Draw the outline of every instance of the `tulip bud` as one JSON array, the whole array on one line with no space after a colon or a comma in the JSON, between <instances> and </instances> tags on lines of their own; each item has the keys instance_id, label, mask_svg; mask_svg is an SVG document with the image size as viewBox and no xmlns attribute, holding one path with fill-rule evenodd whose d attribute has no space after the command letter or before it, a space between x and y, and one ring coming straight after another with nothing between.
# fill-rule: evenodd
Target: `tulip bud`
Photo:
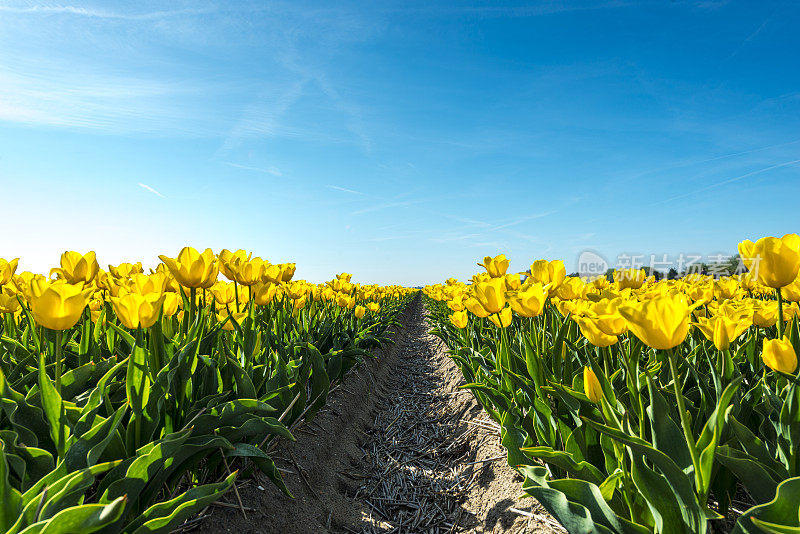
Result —
<instances>
[{"instance_id":1,"label":"tulip bud","mask_svg":"<svg viewBox=\"0 0 800 534\"><path fill-rule=\"evenodd\" d=\"M37 323L52 330L62 331L71 328L77 323L93 292L93 288L84 289L82 281L76 284L70 284L63 280L52 282L42 279L34 279L31 284L31 311Z\"/></svg>"},{"instance_id":2,"label":"tulip bud","mask_svg":"<svg viewBox=\"0 0 800 534\"><path fill-rule=\"evenodd\" d=\"M451 323L458 328L461 329L465 328L468 322L468 317L465 311L458 311L449 316Z\"/></svg>"},{"instance_id":3,"label":"tulip bud","mask_svg":"<svg viewBox=\"0 0 800 534\"><path fill-rule=\"evenodd\" d=\"M603 396L602 388L596 375L590 367L585 366L583 375L584 387L584 392L589 399L594 403L599 403Z\"/></svg>"}]
</instances>

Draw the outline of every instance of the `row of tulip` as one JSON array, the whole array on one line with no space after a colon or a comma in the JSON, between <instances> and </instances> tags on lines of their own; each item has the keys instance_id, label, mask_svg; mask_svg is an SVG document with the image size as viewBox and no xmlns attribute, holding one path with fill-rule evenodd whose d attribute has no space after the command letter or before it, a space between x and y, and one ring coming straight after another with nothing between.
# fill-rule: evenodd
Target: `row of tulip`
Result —
<instances>
[{"instance_id":1,"label":"row of tulip","mask_svg":"<svg viewBox=\"0 0 800 534\"><path fill-rule=\"evenodd\" d=\"M610 278L588 280L567 276L562 261L537 260L526 273L507 274L509 263L504 256L485 258L484 271L465 284L453 279L424 289L436 333L445 341L476 398L499 425L509 464L524 476L524 492L537 499L570 533L705 533L714 522L739 534L800 532L800 373L796 357L800 350L800 236L790 235L739 244L748 272L742 275L717 279L700 275L657 281L640 270L619 270Z\"/></svg>"},{"instance_id":2,"label":"row of tulip","mask_svg":"<svg viewBox=\"0 0 800 534\"><path fill-rule=\"evenodd\" d=\"M0 260L0 531L9 533L168 532L232 488L237 477L258 469L289 494L268 452L278 436L293 440L292 427L311 418L324 405L331 386L386 339L386 333L411 294L406 288L353 284L348 273L320 285L294 280L295 264L270 264L243 251L201 252L187 247L146 274L140 263L100 268L94 253L65 252L49 276L17 271L17 260Z\"/></svg>"}]
</instances>

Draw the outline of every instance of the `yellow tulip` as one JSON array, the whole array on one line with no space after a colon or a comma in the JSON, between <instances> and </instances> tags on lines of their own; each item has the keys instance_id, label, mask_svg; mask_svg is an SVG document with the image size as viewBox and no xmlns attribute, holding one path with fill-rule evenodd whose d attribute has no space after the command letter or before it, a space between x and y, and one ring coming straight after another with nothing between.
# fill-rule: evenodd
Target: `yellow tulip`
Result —
<instances>
[{"instance_id":1,"label":"yellow tulip","mask_svg":"<svg viewBox=\"0 0 800 534\"><path fill-rule=\"evenodd\" d=\"M800 301L800 276L798 276L792 283L782 288L782 298L788 301L795 302Z\"/></svg>"},{"instance_id":2,"label":"yellow tulip","mask_svg":"<svg viewBox=\"0 0 800 534\"><path fill-rule=\"evenodd\" d=\"M281 277L280 281L285 282L291 281L295 274L296 270L296 263L283 263L279 265L281 272ZM350 279L348 274L348 276L348 282Z\"/></svg>"},{"instance_id":3,"label":"yellow tulip","mask_svg":"<svg viewBox=\"0 0 800 534\"><path fill-rule=\"evenodd\" d=\"M365 314L366 313L366 309L363 305L359 305L355 307L354 311L354 315L355 315L357 319L361 319Z\"/></svg>"},{"instance_id":4,"label":"yellow tulip","mask_svg":"<svg viewBox=\"0 0 800 534\"><path fill-rule=\"evenodd\" d=\"M505 277L506 289L509 291L514 291L519 289L521 285L521 277L519 273L515 274L506 274Z\"/></svg>"},{"instance_id":5,"label":"yellow tulip","mask_svg":"<svg viewBox=\"0 0 800 534\"><path fill-rule=\"evenodd\" d=\"M143 268L141 262L134 263L136 264L128 263L122 263L115 267L116 266L109 265L109 273L114 277L120 279L128 279L131 275L139 273L143 273Z\"/></svg>"},{"instance_id":6,"label":"yellow tulip","mask_svg":"<svg viewBox=\"0 0 800 534\"><path fill-rule=\"evenodd\" d=\"M49 329L59 331L66 330L72 327L78 322L94 291L92 288L84 289L84 284L80 282L76 284L70 284L64 280L50 282L44 279L34 279L31 283L31 292L30 299L31 311L37 323Z\"/></svg>"},{"instance_id":7,"label":"yellow tulip","mask_svg":"<svg viewBox=\"0 0 800 534\"><path fill-rule=\"evenodd\" d=\"M65 279L70 283L76 283L81 282L88 283L94 280L99 271L99 265L96 259L95 251L91 251L84 255L74 251L66 251L61 255L60 264L62 273Z\"/></svg>"},{"instance_id":8,"label":"yellow tulip","mask_svg":"<svg viewBox=\"0 0 800 534\"><path fill-rule=\"evenodd\" d=\"M601 300L594 304L586 311L586 315L592 319L602 333L611 336L618 336L627 331L627 324L622 316L618 313L618 307L622 300L620 297L613 299L607 299Z\"/></svg>"},{"instance_id":9,"label":"yellow tulip","mask_svg":"<svg viewBox=\"0 0 800 534\"><path fill-rule=\"evenodd\" d=\"M7 284L11 281L17 268L18 264L19 258L15 258L10 261L0 258L0 286Z\"/></svg>"},{"instance_id":10,"label":"yellow tulip","mask_svg":"<svg viewBox=\"0 0 800 534\"><path fill-rule=\"evenodd\" d=\"M581 299L583 296L585 283L578 277L567 277L564 281L557 289L556 294L558 297L564 300L570 300Z\"/></svg>"},{"instance_id":11,"label":"yellow tulip","mask_svg":"<svg viewBox=\"0 0 800 534\"><path fill-rule=\"evenodd\" d=\"M124 326L130 329L143 328L149 328L157 321L165 299L165 294L152 293L144 295L136 293L129 293L120 297L111 297L110 299L117 317Z\"/></svg>"},{"instance_id":12,"label":"yellow tulip","mask_svg":"<svg viewBox=\"0 0 800 534\"><path fill-rule=\"evenodd\" d=\"M233 283L227 283L223 281L218 281L208 289L214 298L217 305L224 307L225 305L233 303L236 299L235 290Z\"/></svg>"},{"instance_id":13,"label":"yellow tulip","mask_svg":"<svg viewBox=\"0 0 800 534\"><path fill-rule=\"evenodd\" d=\"M12 287L8 286L4 286L0 291L0 314L14 313L20 309L20 303L16 294Z\"/></svg>"},{"instance_id":14,"label":"yellow tulip","mask_svg":"<svg viewBox=\"0 0 800 534\"><path fill-rule=\"evenodd\" d=\"M490 313L497 313L501 311L505 305L506 301L505 296L505 282L503 278L493 278L486 282L481 282L474 284L473 289L475 298L479 301L483 308Z\"/></svg>"},{"instance_id":15,"label":"yellow tulip","mask_svg":"<svg viewBox=\"0 0 800 534\"><path fill-rule=\"evenodd\" d=\"M592 345L599 347L604 347L612 345L618 341L618 337L615 335L608 335L601 330L595 319L588 317L577 316L576 321L583 336L587 338Z\"/></svg>"},{"instance_id":16,"label":"yellow tulip","mask_svg":"<svg viewBox=\"0 0 800 534\"><path fill-rule=\"evenodd\" d=\"M753 300L751 304L753 312L752 320L755 325L762 328L771 327L776 324L778 317L778 305L777 301L765 301Z\"/></svg>"},{"instance_id":17,"label":"yellow tulip","mask_svg":"<svg viewBox=\"0 0 800 534\"><path fill-rule=\"evenodd\" d=\"M468 317L465 311L457 311L452 314L449 317L451 323L458 328L461 329L465 328L468 323Z\"/></svg>"},{"instance_id":18,"label":"yellow tulip","mask_svg":"<svg viewBox=\"0 0 800 534\"><path fill-rule=\"evenodd\" d=\"M689 317L691 309L682 295L664 295L641 302L635 302L619 307L619 312L625 319L630 330L647 345L653 348L664 350L672 348L683 342L689 330Z\"/></svg>"},{"instance_id":19,"label":"yellow tulip","mask_svg":"<svg viewBox=\"0 0 800 534\"><path fill-rule=\"evenodd\" d=\"M785 335L782 339L765 339L763 344L762 359L767 367L779 372L788 373L794 373L797 367L797 356L791 342Z\"/></svg>"},{"instance_id":20,"label":"yellow tulip","mask_svg":"<svg viewBox=\"0 0 800 534\"><path fill-rule=\"evenodd\" d=\"M707 339L713 342L716 348L721 351L727 350L731 342L738 338L753 323L749 316L744 314L738 318L724 315L717 315L712 318L701 318L698 323L694 323Z\"/></svg>"},{"instance_id":21,"label":"yellow tulip","mask_svg":"<svg viewBox=\"0 0 800 534\"><path fill-rule=\"evenodd\" d=\"M233 266L232 264L238 263L240 261L249 261L252 255L241 249L237 250L235 253L227 249L223 249L219 254L219 269L222 274L231 281L235 281L235 276Z\"/></svg>"},{"instance_id":22,"label":"yellow tulip","mask_svg":"<svg viewBox=\"0 0 800 534\"><path fill-rule=\"evenodd\" d=\"M584 392L591 402L595 403L599 403L603 396L602 388L596 375L590 367L586 366L585 365L583 374Z\"/></svg>"},{"instance_id":23,"label":"yellow tulip","mask_svg":"<svg viewBox=\"0 0 800 534\"><path fill-rule=\"evenodd\" d=\"M548 297L548 289L539 282L535 282L530 284L526 284L520 291L510 292L506 295L509 305L522 317L535 317L540 315L544 310L545 303Z\"/></svg>"},{"instance_id":24,"label":"yellow tulip","mask_svg":"<svg viewBox=\"0 0 800 534\"><path fill-rule=\"evenodd\" d=\"M162 306L163 312L163 317L170 317L174 315L178 310L179 306L182 302L181 297L177 293L171 292L165 292L164 295L164 301Z\"/></svg>"},{"instance_id":25,"label":"yellow tulip","mask_svg":"<svg viewBox=\"0 0 800 534\"><path fill-rule=\"evenodd\" d=\"M549 285L550 294L553 295L566 278L566 270L563 261L559 260L551 261L541 259L533 262L530 268L531 276L533 280L544 285Z\"/></svg>"},{"instance_id":26,"label":"yellow tulip","mask_svg":"<svg viewBox=\"0 0 800 534\"><path fill-rule=\"evenodd\" d=\"M474 297L469 297L465 302L465 307L474 315L481 318L486 318L492 313L485 309L479 300Z\"/></svg>"},{"instance_id":27,"label":"yellow tulip","mask_svg":"<svg viewBox=\"0 0 800 534\"><path fill-rule=\"evenodd\" d=\"M511 323L512 319L512 309L509 306L503 309L498 313L489 316L490 321L496 326L500 328L504 328L508 327Z\"/></svg>"},{"instance_id":28,"label":"yellow tulip","mask_svg":"<svg viewBox=\"0 0 800 534\"><path fill-rule=\"evenodd\" d=\"M509 261L503 253L493 258L489 256L485 256L483 263L476 264L485 268L489 276L493 278L498 278L504 276L509 266Z\"/></svg>"},{"instance_id":29,"label":"yellow tulip","mask_svg":"<svg viewBox=\"0 0 800 534\"><path fill-rule=\"evenodd\" d=\"M191 247L184 247L179 253L177 258L173 259L162 255L158 256L167 266L172 274L182 286L190 288L206 288L211 287L216 280L218 272L214 255L211 249L207 249L202 253Z\"/></svg>"},{"instance_id":30,"label":"yellow tulip","mask_svg":"<svg viewBox=\"0 0 800 534\"><path fill-rule=\"evenodd\" d=\"M229 265L234 275L235 281L244 286L251 286L261 281L266 264L259 256L250 260L239 261L233 266Z\"/></svg>"},{"instance_id":31,"label":"yellow tulip","mask_svg":"<svg viewBox=\"0 0 800 534\"><path fill-rule=\"evenodd\" d=\"M741 242L738 248L743 261L750 271L753 272L759 283L775 289L781 288L790 284L796 279L800 270L800 237L796 234L786 234L782 238L766 237L760 239L754 243L748 240Z\"/></svg>"},{"instance_id":32,"label":"yellow tulip","mask_svg":"<svg viewBox=\"0 0 800 534\"><path fill-rule=\"evenodd\" d=\"M618 285L620 289L624 289L628 288L635 289L639 289L644 284L646 277L645 273L643 269L630 269L614 270L614 280Z\"/></svg>"},{"instance_id":33,"label":"yellow tulip","mask_svg":"<svg viewBox=\"0 0 800 534\"><path fill-rule=\"evenodd\" d=\"M376 302L369 302L366 307L369 311L374 312L378 312L380 309L380 304Z\"/></svg>"},{"instance_id":34,"label":"yellow tulip","mask_svg":"<svg viewBox=\"0 0 800 534\"><path fill-rule=\"evenodd\" d=\"M278 285L271 283L259 283L252 286L253 296L256 305L262 306L272 302L277 292Z\"/></svg>"},{"instance_id":35,"label":"yellow tulip","mask_svg":"<svg viewBox=\"0 0 800 534\"><path fill-rule=\"evenodd\" d=\"M143 295L155 293L160 295L165 292L168 277L166 273L162 272L157 272L151 275L147 275L140 273L136 273L131 276L131 282L127 288L127 292L134 292Z\"/></svg>"}]
</instances>

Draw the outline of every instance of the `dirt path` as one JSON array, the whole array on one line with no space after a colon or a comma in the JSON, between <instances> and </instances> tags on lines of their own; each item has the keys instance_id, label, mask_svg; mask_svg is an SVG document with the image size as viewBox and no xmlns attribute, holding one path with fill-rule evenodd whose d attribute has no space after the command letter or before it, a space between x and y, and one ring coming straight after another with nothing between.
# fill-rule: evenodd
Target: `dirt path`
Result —
<instances>
[{"instance_id":1,"label":"dirt path","mask_svg":"<svg viewBox=\"0 0 800 534\"><path fill-rule=\"evenodd\" d=\"M528 533L563 532L532 498L520 499L521 478L506 465L496 425L488 420L469 392L457 389L464 379L439 340L428 331L421 297L416 298L401 320L405 326L394 334L395 343L347 377L342 386L329 397L329 404L312 422L295 431L297 443L283 442L273 456L295 498L287 498L261 475L238 488L248 516L245 520L232 493L194 530L204 532L300 533L501 532Z\"/></svg>"}]
</instances>

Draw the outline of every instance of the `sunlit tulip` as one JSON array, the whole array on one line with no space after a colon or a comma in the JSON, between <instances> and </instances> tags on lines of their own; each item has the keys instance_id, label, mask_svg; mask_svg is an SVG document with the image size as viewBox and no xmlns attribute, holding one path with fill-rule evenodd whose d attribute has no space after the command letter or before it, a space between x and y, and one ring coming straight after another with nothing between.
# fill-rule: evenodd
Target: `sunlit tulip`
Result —
<instances>
[{"instance_id":1,"label":"sunlit tulip","mask_svg":"<svg viewBox=\"0 0 800 534\"><path fill-rule=\"evenodd\" d=\"M165 292L168 276L165 272L157 272L150 275L139 273L133 274L127 287L128 291L137 293L143 295L154 293L159 295Z\"/></svg>"},{"instance_id":2,"label":"sunlit tulip","mask_svg":"<svg viewBox=\"0 0 800 534\"><path fill-rule=\"evenodd\" d=\"M531 276L533 280L544 285L549 285L550 294L553 295L566 278L566 270L563 261L559 260L549 261L541 259L533 262L530 268Z\"/></svg>"},{"instance_id":3,"label":"sunlit tulip","mask_svg":"<svg viewBox=\"0 0 800 534\"><path fill-rule=\"evenodd\" d=\"M193 288L210 287L216 280L218 271L216 265L216 258L211 249L207 249L202 253L191 247L184 247L179 253L177 258L173 259L163 255L158 256L167 266L172 274L183 287Z\"/></svg>"},{"instance_id":4,"label":"sunlit tulip","mask_svg":"<svg viewBox=\"0 0 800 534\"><path fill-rule=\"evenodd\" d=\"M605 299L598 302L589 307L586 312L587 316L591 317L599 330L605 334L611 336L618 336L628 330L626 320L618 313L618 306L622 301L621 297L616 299Z\"/></svg>"},{"instance_id":5,"label":"sunlit tulip","mask_svg":"<svg viewBox=\"0 0 800 534\"><path fill-rule=\"evenodd\" d=\"M506 289L509 291L514 291L520 288L521 284L521 279L520 274L506 274L505 277Z\"/></svg>"},{"instance_id":6,"label":"sunlit tulip","mask_svg":"<svg viewBox=\"0 0 800 534\"><path fill-rule=\"evenodd\" d=\"M143 328L149 328L157 321L165 298L165 294L152 293L144 295L136 293L129 293L120 297L112 297L110 299L117 317L124 326L130 329Z\"/></svg>"},{"instance_id":7,"label":"sunlit tulip","mask_svg":"<svg viewBox=\"0 0 800 534\"><path fill-rule=\"evenodd\" d=\"M752 320L754 325L764 328L773 326L776 324L778 317L778 305L777 301L763 301L753 300L751 304L753 312Z\"/></svg>"},{"instance_id":8,"label":"sunlit tulip","mask_svg":"<svg viewBox=\"0 0 800 534\"><path fill-rule=\"evenodd\" d=\"M233 283L227 283L223 281L219 281L209 288L209 291L212 295L216 303L223 306L229 304L234 303L236 298L235 289Z\"/></svg>"},{"instance_id":9,"label":"sunlit tulip","mask_svg":"<svg viewBox=\"0 0 800 534\"><path fill-rule=\"evenodd\" d=\"M510 306L516 313L522 317L535 317L541 315L544 309L545 303L548 297L548 291L541 283L537 282L531 284L527 284L521 289L517 291L507 293L506 297Z\"/></svg>"},{"instance_id":10,"label":"sunlit tulip","mask_svg":"<svg viewBox=\"0 0 800 534\"><path fill-rule=\"evenodd\" d=\"M31 311L37 323L52 330L60 331L69 329L77 323L86 307L93 292L92 288L84 289L84 283L70 284L65 280L50 282L43 279L34 279L32 282L30 299Z\"/></svg>"},{"instance_id":11,"label":"sunlit tulip","mask_svg":"<svg viewBox=\"0 0 800 534\"><path fill-rule=\"evenodd\" d=\"M132 274L143 273L143 268L141 262L134 263L122 263L117 266L109 265L109 272L113 277L118 278L129 278Z\"/></svg>"},{"instance_id":12,"label":"sunlit tulip","mask_svg":"<svg viewBox=\"0 0 800 534\"><path fill-rule=\"evenodd\" d=\"M490 321L498 327L502 328L506 328L511 324L513 316L512 314L512 310L510 307L506 307L498 313L489 316Z\"/></svg>"},{"instance_id":13,"label":"sunlit tulip","mask_svg":"<svg viewBox=\"0 0 800 534\"><path fill-rule=\"evenodd\" d=\"M0 286L2 286L9 283L14 275L18 265L19 258L11 259L13 260L8 261L4 259L0 258Z\"/></svg>"},{"instance_id":14,"label":"sunlit tulip","mask_svg":"<svg viewBox=\"0 0 800 534\"><path fill-rule=\"evenodd\" d=\"M231 281L235 281L235 270L233 267L237 262L249 260L252 255L241 249L234 252L224 248L219 254L219 269L222 274Z\"/></svg>"},{"instance_id":15,"label":"sunlit tulip","mask_svg":"<svg viewBox=\"0 0 800 534\"><path fill-rule=\"evenodd\" d=\"M792 283L782 288L782 298L788 301L796 302L800 301L800 276L798 276Z\"/></svg>"},{"instance_id":16,"label":"sunlit tulip","mask_svg":"<svg viewBox=\"0 0 800 534\"><path fill-rule=\"evenodd\" d=\"M178 310L179 306L182 302L181 297L177 293L171 292L164 292L164 301L162 305L162 313L164 317L170 317L174 315Z\"/></svg>"},{"instance_id":17,"label":"sunlit tulip","mask_svg":"<svg viewBox=\"0 0 800 534\"><path fill-rule=\"evenodd\" d=\"M238 261L232 268L235 280L240 284L244 286L250 286L254 285L262 280L264 269L267 264L259 257L256 257L249 260Z\"/></svg>"},{"instance_id":18,"label":"sunlit tulip","mask_svg":"<svg viewBox=\"0 0 800 534\"><path fill-rule=\"evenodd\" d=\"M661 296L641 302L630 303L619 307L619 312L625 319L630 330L647 345L653 348L664 350L672 348L683 342L689 330L689 317L691 310L683 296Z\"/></svg>"},{"instance_id":19,"label":"sunlit tulip","mask_svg":"<svg viewBox=\"0 0 800 534\"><path fill-rule=\"evenodd\" d=\"M585 365L583 374L584 392L591 402L598 404L603 397L603 393L601 385L594 371L589 367Z\"/></svg>"},{"instance_id":20,"label":"sunlit tulip","mask_svg":"<svg viewBox=\"0 0 800 534\"><path fill-rule=\"evenodd\" d=\"M281 282L287 282L291 281L295 274L296 270L296 263L283 263L279 265L281 272ZM348 282L350 280L348 277Z\"/></svg>"},{"instance_id":21,"label":"sunlit tulip","mask_svg":"<svg viewBox=\"0 0 800 534\"><path fill-rule=\"evenodd\" d=\"M366 309L363 305L359 305L355 307L354 311L354 315L355 315L357 319L361 319L365 314L366 313Z\"/></svg>"},{"instance_id":22,"label":"sunlit tulip","mask_svg":"<svg viewBox=\"0 0 800 534\"><path fill-rule=\"evenodd\" d=\"M278 286L272 283L259 283L252 286L253 298L256 305L261 306L271 303L276 294Z\"/></svg>"},{"instance_id":23,"label":"sunlit tulip","mask_svg":"<svg viewBox=\"0 0 800 534\"><path fill-rule=\"evenodd\" d=\"M229 315L224 311L217 314L217 318L219 322L226 321L222 326L223 330L228 331L233 331L234 327L233 320L240 326L247 317L247 312L234 312Z\"/></svg>"},{"instance_id":24,"label":"sunlit tulip","mask_svg":"<svg viewBox=\"0 0 800 534\"><path fill-rule=\"evenodd\" d=\"M727 350L731 342L740 336L753 323L749 316L743 315L738 318L724 315L717 315L712 318L701 318L698 323L694 323L707 339L713 342L716 348L721 351Z\"/></svg>"},{"instance_id":25,"label":"sunlit tulip","mask_svg":"<svg viewBox=\"0 0 800 534\"><path fill-rule=\"evenodd\" d=\"M505 305L506 301L505 296L505 282L503 278L493 278L486 282L481 282L474 285L473 289L475 298L478 300L485 310L491 313L497 313L501 311Z\"/></svg>"},{"instance_id":26,"label":"sunlit tulip","mask_svg":"<svg viewBox=\"0 0 800 534\"><path fill-rule=\"evenodd\" d=\"M624 289L628 288L633 289L639 289L644 284L646 277L644 269L635 269L632 268L628 269L614 270L614 280L618 285L620 289Z\"/></svg>"},{"instance_id":27,"label":"sunlit tulip","mask_svg":"<svg viewBox=\"0 0 800 534\"><path fill-rule=\"evenodd\" d=\"M612 345L618 341L618 337L615 335L609 335L603 332L599 327L595 319L585 316L579 316L576 319L582 334L592 345L599 347L604 347Z\"/></svg>"},{"instance_id":28,"label":"sunlit tulip","mask_svg":"<svg viewBox=\"0 0 800 534\"><path fill-rule=\"evenodd\" d=\"M449 318L450 322L455 326L460 329L465 328L468 323L468 317L465 311L457 311L450 315Z\"/></svg>"},{"instance_id":29,"label":"sunlit tulip","mask_svg":"<svg viewBox=\"0 0 800 534\"><path fill-rule=\"evenodd\" d=\"M796 234L786 234L782 238L766 237L760 239L754 243L748 240L739 243L739 251L743 261L750 271L753 272L759 283L772 288L781 288L790 284L796 279L800 270L800 237Z\"/></svg>"},{"instance_id":30,"label":"sunlit tulip","mask_svg":"<svg viewBox=\"0 0 800 534\"><path fill-rule=\"evenodd\" d=\"M77 283L79 282L88 283L93 281L99 271L99 265L94 251L90 251L84 255L74 251L66 251L61 256L60 261L61 271L65 279L70 283Z\"/></svg>"},{"instance_id":31,"label":"sunlit tulip","mask_svg":"<svg viewBox=\"0 0 800 534\"><path fill-rule=\"evenodd\" d=\"M794 373L797 367L797 357L792 344L788 337L784 336L783 339L765 339L763 344L762 359L766 366L776 371L787 373Z\"/></svg>"},{"instance_id":32,"label":"sunlit tulip","mask_svg":"<svg viewBox=\"0 0 800 534\"><path fill-rule=\"evenodd\" d=\"M474 297L469 297L465 302L465 307L474 315L481 318L485 318L489 316L492 312L486 310L478 299Z\"/></svg>"},{"instance_id":33,"label":"sunlit tulip","mask_svg":"<svg viewBox=\"0 0 800 534\"><path fill-rule=\"evenodd\" d=\"M564 300L571 300L583 298L584 286L584 282L578 277L567 277L564 281L557 289L556 294L558 297Z\"/></svg>"},{"instance_id":34,"label":"sunlit tulip","mask_svg":"<svg viewBox=\"0 0 800 534\"><path fill-rule=\"evenodd\" d=\"M366 305L366 306L369 311L374 312L378 312L380 309L380 304L376 302L371 302Z\"/></svg>"},{"instance_id":35,"label":"sunlit tulip","mask_svg":"<svg viewBox=\"0 0 800 534\"><path fill-rule=\"evenodd\" d=\"M493 258L489 256L485 256L483 263L479 263L478 265L484 267L490 277L495 278L504 276L509 266L509 261L503 253Z\"/></svg>"},{"instance_id":36,"label":"sunlit tulip","mask_svg":"<svg viewBox=\"0 0 800 534\"><path fill-rule=\"evenodd\" d=\"M17 293L8 285L0 289L0 314L14 313L20 309L20 304Z\"/></svg>"}]
</instances>

